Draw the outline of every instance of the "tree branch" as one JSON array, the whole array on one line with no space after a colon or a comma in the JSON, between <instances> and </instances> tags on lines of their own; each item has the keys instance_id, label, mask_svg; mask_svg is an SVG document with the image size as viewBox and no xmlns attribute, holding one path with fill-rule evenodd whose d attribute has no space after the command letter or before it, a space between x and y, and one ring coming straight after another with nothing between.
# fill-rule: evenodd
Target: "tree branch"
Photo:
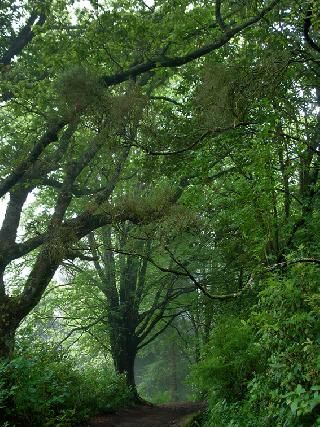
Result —
<instances>
[{"instance_id":1,"label":"tree branch","mask_svg":"<svg viewBox=\"0 0 320 427\"><path fill-rule=\"evenodd\" d=\"M155 100L162 100L173 104L177 106L182 107L183 105L184 104L172 98L165 96L150 96L150 99Z\"/></svg>"},{"instance_id":2,"label":"tree branch","mask_svg":"<svg viewBox=\"0 0 320 427\"><path fill-rule=\"evenodd\" d=\"M104 314L94 321L87 325L74 327L57 345L56 348L58 348L69 338L76 332L88 331L91 328L96 325L105 318L105 314Z\"/></svg>"},{"instance_id":3,"label":"tree branch","mask_svg":"<svg viewBox=\"0 0 320 427\"><path fill-rule=\"evenodd\" d=\"M156 333L152 336L146 341L139 344L138 347L139 350L149 344L153 341L167 329L177 317L183 313L184 313L185 310L183 310L171 316L170 320L164 323L166 324Z\"/></svg>"},{"instance_id":4,"label":"tree branch","mask_svg":"<svg viewBox=\"0 0 320 427\"><path fill-rule=\"evenodd\" d=\"M184 56L176 57L171 57L159 56L144 63L133 66L122 72L110 76L106 76L102 79L107 86L113 86L150 71L159 68L175 68L186 64L196 59L198 59L218 49L226 44L235 36L247 28L258 22L278 4L282 0L272 0L269 4L262 9L257 15L246 20L246 21L227 30L217 39L212 43L210 43L200 48L190 52Z\"/></svg>"},{"instance_id":5,"label":"tree branch","mask_svg":"<svg viewBox=\"0 0 320 427\"><path fill-rule=\"evenodd\" d=\"M104 273L99 261L99 256L97 243L93 232L90 232L88 235L88 240L90 248L91 251L94 258L95 258L94 265L99 277L101 282L104 283L106 280Z\"/></svg>"},{"instance_id":6,"label":"tree branch","mask_svg":"<svg viewBox=\"0 0 320 427\"><path fill-rule=\"evenodd\" d=\"M66 122L62 120L56 123L50 127L35 145L25 160L24 160L4 179L0 183L0 197L6 194L24 175L30 168L38 159L41 155L47 146L48 146L53 142L57 140L59 131L65 126Z\"/></svg>"},{"instance_id":7,"label":"tree branch","mask_svg":"<svg viewBox=\"0 0 320 427\"><path fill-rule=\"evenodd\" d=\"M14 244L16 240L18 227L19 227L20 219L23 207L27 197L31 189L22 188L10 193L10 199L7 207L5 216L0 232L0 242L1 250L5 250Z\"/></svg>"},{"instance_id":8,"label":"tree branch","mask_svg":"<svg viewBox=\"0 0 320 427\"><path fill-rule=\"evenodd\" d=\"M35 11L32 12L25 25L20 31L16 37L11 41L11 44L0 60L0 64L5 65L10 65L13 58L21 53L26 46L30 43L34 36L34 32L32 30L32 26L35 24L41 26L45 23L46 19L46 15Z\"/></svg>"},{"instance_id":9,"label":"tree branch","mask_svg":"<svg viewBox=\"0 0 320 427\"><path fill-rule=\"evenodd\" d=\"M308 5L308 10L307 10L304 22L303 31L304 36L305 40L307 43L311 48L319 53L320 51L320 46L314 41L310 35L310 31L312 26L312 19L313 13L311 4Z\"/></svg>"},{"instance_id":10,"label":"tree branch","mask_svg":"<svg viewBox=\"0 0 320 427\"><path fill-rule=\"evenodd\" d=\"M222 31L225 31L227 27L222 17L221 12L221 0L216 0L216 4L215 11L216 22L217 22L219 26Z\"/></svg>"},{"instance_id":11,"label":"tree branch","mask_svg":"<svg viewBox=\"0 0 320 427\"><path fill-rule=\"evenodd\" d=\"M189 278L197 289L201 291L204 295L211 299L222 300L232 299L237 297L241 295L245 290L252 286L252 284L253 278L250 278L247 284L239 291L234 293L222 294L212 294L209 292L207 290L194 276L184 265L182 262L177 259L169 249L168 247L164 247L169 254L172 259L183 271L181 274L184 275Z\"/></svg>"},{"instance_id":12,"label":"tree branch","mask_svg":"<svg viewBox=\"0 0 320 427\"><path fill-rule=\"evenodd\" d=\"M131 143L131 145L140 149L144 152L149 155L163 156L176 155L182 154L195 148L208 137L212 136L213 137L217 136L226 132L231 131L243 126L247 126L250 124L246 122L241 122L241 123L223 128L210 129L204 132L191 143L187 146L181 149L173 151L157 151L149 149L138 144Z\"/></svg>"}]
</instances>

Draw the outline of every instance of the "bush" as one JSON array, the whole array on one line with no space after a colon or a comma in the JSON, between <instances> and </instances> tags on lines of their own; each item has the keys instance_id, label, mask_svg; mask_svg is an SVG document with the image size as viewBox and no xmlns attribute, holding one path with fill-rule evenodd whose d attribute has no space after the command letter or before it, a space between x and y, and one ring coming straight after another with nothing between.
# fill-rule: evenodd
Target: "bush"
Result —
<instances>
[{"instance_id":1,"label":"bush","mask_svg":"<svg viewBox=\"0 0 320 427\"><path fill-rule=\"evenodd\" d=\"M120 376L106 369L89 368L87 367L81 374L82 380L80 386L80 405L83 407L88 408L91 414L110 412L129 405L133 400L133 395L126 385L126 380L124 376Z\"/></svg>"},{"instance_id":2,"label":"bush","mask_svg":"<svg viewBox=\"0 0 320 427\"><path fill-rule=\"evenodd\" d=\"M195 368L191 376L193 382L200 390L204 391L208 394L214 393L215 396L230 402L239 400L243 397L248 381L253 377L255 373L261 369L262 359L261 348L259 344L254 341L254 335L251 326L246 322L234 317L222 319L215 329L211 339L205 350L204 357Z\"/></svg>"},{"instance_id":3,"label":"bush","mask_svg":"<svg viewBox=\"0 0 320 427\"><path fill-rule=\"evenodd\" d=\"M0 407L3 414L2 418L11 425L19 426L66 427L83 420L92 414L114 410L127 404L132 396L126 387L124 378L119 377L102 367L87 369L83 372L76 367L72 362L58 353L46 352L41 355L35 355L28 358L20 356L8 363L1 363L0 368Z\"/></svg>"},{"instance_id":4,"label":"bush","mask_svg":"<svg viewBox=\"0 0 320 427\"><path fill-rule=\"evenodd\" d=\"M222 425L228 427L289 427L320 426L320 305L318 272L316 268L301 266L291 270L291 275L271 278L264 283L264 289L260 292L258 304L253 309L247 322L226 319L221 321L213 335L204 359L197 367L193 376L198 378L196 384L209 395L209 408L206 427Z\"/></svg>"},{"instance_id":5,"label":"bush","mask_svg":"<svg viewBox=\"0 0 320 427\"><path fill-rule=\"evenodd\" d=\"M252 314L251 319L257 330L259 341L268 358L266 369L252 380L248 387L247 403L259 414L265 413L267 404L267 414L263 425L269 426L307 426L320 425L320 328L320 306L318 270L308 267L297 267L289 278L278 278L267 281L267 285L260 295L260 303Z\"/></svg>"}]
</instances>

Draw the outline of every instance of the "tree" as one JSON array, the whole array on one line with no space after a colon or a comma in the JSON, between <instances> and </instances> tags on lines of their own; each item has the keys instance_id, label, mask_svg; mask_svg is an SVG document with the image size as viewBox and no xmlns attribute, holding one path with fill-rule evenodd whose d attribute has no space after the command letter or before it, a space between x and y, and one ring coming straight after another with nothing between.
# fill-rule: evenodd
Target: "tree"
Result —
<instances>
[{"instance_id":1,"label":"tree","mask_svg":"<svg viewBox=\"0 0 320 427\"><path fill-rule=\"evenodd\" d=\"M175 318L181 314L185 309L175 301L182 295L194 291L194 286L189 281L174 274L174 270L166 267L165 259L162 255L159 262L159 250L161 246L157 248L156 241L147 233L139 233L129 224L124 224L123 230L117 230L110 227L102 229L102 240L100 246L92 234L89 238L95 261L95 267L98 274L98 280L97 285L106 298L106 317L110 340L111 352L117 373L126 375L127 383L137 395L134 370L135 361L138 351L150 343L171 325Z\"/></svg>"},{"instance_id":2,"label":"tree","mask_svg":"<svg viewBox=\"0 0 320 427\"><path fill-rule=\"evenodd\" d=\"M78 242L90 232L117 219L136 223L142 220L136 213L129 210L124 201L117 206L111 206L108 200L121 176L143 114L145 103L153 92L161 93L170 76L179 74L179 67L211 53L225 45L233 38L261 20L278 4L280 0L272 0L254 12L248 9L239 10L230 2L230 20L224 22L221 15L220 1L216 3L216 22L208 21L211 6L186 10L182 4L175 5L168 15L168 5L165 1L151 9L142 2L118 3L89 12L79 9L77 26L73 29L67 12L68 2L37 2L27 1L15 6L5 2L1 7L4 31L0 41L1 57L2 126L1 171L0 196L9 198L0 234L1 248L1 282L0 357L8 357L13 349L15 332L20 323L36 305L63 260L80 256ZM5 284L5 273L15 262L27 258L32 265L26 279L17 293L10 293ZM25 203L29 196L41 199L42 214L35 217L31 229L18 238L19 226ZM106 180L103 185L94 186L96 170L104 168L107 163ZM168 28L182 16L185 27L168 34ZM163 214L156 209L149 212L151 218ZM79 35L86 33L83 42L78 45ZM201 24L193 24L199 12ZM30 15L22 24L23 14Z\"/></svg>"},{"instance_id":3,"label":"tree","mask_svg":"<svg viewBox=\"0 0 320 427\"><path fill-rule=\"evenodd\" d=\"M316 301L320 297L314 287L319 287L317 266L319 253L319 208L318 103L318 50L312 46L319 40L316 32L318 4L306 5L290 5L279 35L276 29L268 41L265 34L255 34L254 43L264 40L270 49L273 64L277 66L287 55L288 63L281 74L272 67L268 74L277 84L268 86L269 77L262 78L267 93L259 89L256 101L250 104L249 121L255 129L251 134L238 134L235 141L223 137L224 142L229 148L228 156L223 158L225 174L207 185L206 196L209 202L213 232L214 261L226 287L234 281L233 270L239 268L239 279L249 277L254 288L249 301L237 300L233 312L238 314L235 324L238 332L230 324L230 310L224 306L218 324L209 331L212 341L202 352L202 360L195 374L203 382L201 389L209 391L211 411L206 425L281 425L285 423L292 425L313 425L319 421L319 370L313 355L317 354L318 333L313 327L319 320ZM247 86L244 77L239 78L248 93L256 84L253 78L258 72L250 74L257 64L271 67L261 51L254 50L254 59L249 57L250 66L246 70L253 83ZM248 326L255 331L247 343L239 332ZM235 397L234 389L230 394L230 384L236 387L243 385L235 403L226 403ZM312 35L312 41L298 29L303 22ZM228 375L236 365L238 374L244 376L236 381ZM308 15L312 16L313 27L308 26ZM249 344L242 356L240 347ZM276 61L276 53L280 50L282 58ZM222 170L219 164L213 172L217 174ZM215 351L222 352L216 359ZM247 46L247 52L252 52L251 47ZM305 348L300 342L309 343ZM222 388L218 381L225 381ZM220 391L226 394L218 398ZM221 373L228 366L228 371Z\"/></svg>"}]
</instances>

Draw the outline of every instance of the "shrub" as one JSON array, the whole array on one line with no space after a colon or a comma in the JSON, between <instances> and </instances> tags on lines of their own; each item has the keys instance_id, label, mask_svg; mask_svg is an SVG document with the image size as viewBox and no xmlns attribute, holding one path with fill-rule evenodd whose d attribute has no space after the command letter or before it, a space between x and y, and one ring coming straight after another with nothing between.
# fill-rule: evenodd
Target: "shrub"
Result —
<instances>
[{"instance_id":1,"label":"shrub","mask_svg":"<svg viewBox=\"0 0 320 427\"><path fill-rule=\"evenodd\" d=\"M218 326L207 349L206 356L197 367L195 372L200 378L196 383L209 394L209 408L206 427L222 425L228 427L253 427L258 425L262 427L289 427L320 426L320 305L318 272L316 268L299 266L285 276L271 278L265 282L259 296L259 302L251 312L248 322L244 323L233 319L231 325L228 319L222 321Z\"/></svg>"},{"instance_id":2,"label":"shrub","mask_svg":"<svg viewBox=\"0 0 320 427\"><path fill-rule=\"evenodd\" d=\"M93 367L82 372L74 363L58 353L48 351L43 354L26 357L20 356L9 362L0 364L0 407L3 415L2 419L15 426L67 427L85 419L90 415L105 411L111 411L127 404L132 396L126 387L124 379L118 376L101 366Z\"/></svg>"},{"instance_id":3,"label":"shrub","mask_svg":"<svg viewBox=\"0 0 320 427\"><path fill-rule=\"evenodd\" d=\"M222 319L215 329L211 339L205 350L204 357L195 368L192 375L193 382L203 391L210 395L212 392L217 397L231 402L239 400L243 397L248 382L261 367L261 346L254 341L254 335L251 326L246 322L234 317Z\"/></svg>"}]
</instances>

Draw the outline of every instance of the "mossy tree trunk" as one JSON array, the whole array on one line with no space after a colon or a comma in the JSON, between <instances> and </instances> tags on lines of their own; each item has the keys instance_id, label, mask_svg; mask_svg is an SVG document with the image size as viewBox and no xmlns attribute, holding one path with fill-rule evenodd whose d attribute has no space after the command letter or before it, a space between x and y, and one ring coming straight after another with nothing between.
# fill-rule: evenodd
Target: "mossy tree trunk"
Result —
<instances>
[{"instance_id":1,"label":"mossy tree trunk","mask_svg":"<svg viewBox=\"0 0 320 427\"><path fill-rule=\"evenodd\" d=\"M136 386L134 369L135 361L138 349L137 348L137 339L134 335L133 337L124 333L119 335L113 339L111 344L112 350L112 354L116 371L120 374L124 374L126 378L126 384L131 390L135 399L139 398Z\"/></svg>"},{"instance_id":2,"label":"mossy tree trunk","mask_svg":"<svg viewBox=\"0 0 320 427\"><path fill-rule=\"evenodd\" d=\"M2 304L0 308L0 359L10 359L13 353L15 340L15 333L19 323L17 319L14 318L9 307L8 308L6 304Z\"/></svg>"}]
</instances>

